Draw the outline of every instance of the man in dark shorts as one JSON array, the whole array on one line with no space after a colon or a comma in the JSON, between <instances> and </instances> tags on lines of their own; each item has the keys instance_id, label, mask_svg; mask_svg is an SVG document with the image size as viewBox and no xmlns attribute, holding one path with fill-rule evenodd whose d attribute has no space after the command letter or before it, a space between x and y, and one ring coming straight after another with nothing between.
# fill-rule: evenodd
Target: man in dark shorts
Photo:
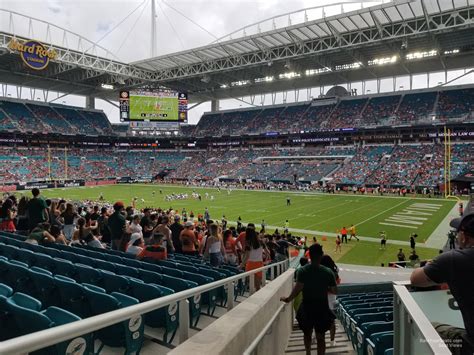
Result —
<instances>
[{"instance_id":1,"label":"man in dark shorts","mask_svg":"<svg viewBox=\"0 0 474 355\"><path fill-rule=\"evenodd\" d=\"M343 244L345 241L346 245L348 243L347 238L347 229L344 227L342 227L341 232L340 230L342 241Z\"/></svg>"},{"instance_id":2,"label":"man in dark shorts","mask_svg":"<svg viewBox=\"0 0 474 355\"><path fill-rule=\"evenodd\" d=\"M461 218L457 218L451 221L450 225L457 230L457 237L459 249L450 250L441 254L423 267L415 269L411 276L411 285L419 287L430 287L436 284L447 283L452 294L459 307L464 323L465 329L458 328L447 324L433 323L434 327L449 347L453 354L474 354L474 348L474 241L474 210L467 214Z\"/></svg>"},{"instance_id":3,"label":"man in dark shorts","mask_svg":"<svg viewBox=\"0 0 474 355\"><path fill-rule=\"evenodd\" d=\"M323 250L321 244L313 244L309 249L309 253L311 262L300 269L297 276L297 281L289 297L282 297L280 300L287 303L292 301L302 290L303 294L303 300L297 312L297 320L301 329L304 334L304 342L307 355L311 355L311 344L313 329L316 333L317 347L317 354L321 355L325 354L326 345L325 342L325 332L329 330L335 318L334 313L330 310L328 302L328 291L334 294L337 292L336 282L334 273L328 268L319 264L323 255Z\"/></svg>"}]
</instances>

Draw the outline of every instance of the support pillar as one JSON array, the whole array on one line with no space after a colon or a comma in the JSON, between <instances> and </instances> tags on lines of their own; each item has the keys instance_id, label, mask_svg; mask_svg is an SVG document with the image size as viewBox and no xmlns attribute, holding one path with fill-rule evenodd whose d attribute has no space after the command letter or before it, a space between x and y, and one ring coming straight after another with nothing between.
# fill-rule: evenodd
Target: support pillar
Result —
<instances>
[{"instance_id":1,"label":"support pillar","mask_svg":"<svg viewBox=\"0 0 474 355\"><path fill-rule=\"evenodd\" d=\"M86 108L91 109L95 109L95 97L93 96L86 96Z\"/></svg>"},{"instance_id":2,"label":"support pillar","mask_svg":"<svg viewBox=\"0 0 474 355\"><path fill-rule=\"evenodd\" d=\"M211 101L211 112L215 112L219 111L219 100L216 99Z\"/></svg>"}]
</instances>

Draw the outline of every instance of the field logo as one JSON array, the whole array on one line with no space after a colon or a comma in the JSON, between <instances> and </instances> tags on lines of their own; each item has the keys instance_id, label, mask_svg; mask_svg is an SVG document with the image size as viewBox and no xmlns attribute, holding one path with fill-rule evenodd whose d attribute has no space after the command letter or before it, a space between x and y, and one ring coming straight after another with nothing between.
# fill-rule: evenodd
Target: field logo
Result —
<instances>
[{"instance_id":1,"label":"field logo","mask_svg":"<svg viewBox=\"0 0 474 355\"><path fill-rule=\"evenodd\" d=\"M48 65L51 59L56 59L57 55L56 51L52 49L48 50L44 45L39 42L32 40L21 42L13 38L8 44L8 48L13 51L19 52L20 56L25 64L29 67L35 70L41 70L45 69Z\"/></svg>"}]
</instances>

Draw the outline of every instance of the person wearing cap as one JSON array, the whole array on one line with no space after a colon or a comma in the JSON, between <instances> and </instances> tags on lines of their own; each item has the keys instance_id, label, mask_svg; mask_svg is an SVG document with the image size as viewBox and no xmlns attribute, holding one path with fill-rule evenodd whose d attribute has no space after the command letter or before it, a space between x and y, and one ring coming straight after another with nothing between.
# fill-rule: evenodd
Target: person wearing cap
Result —
<instances>
[{"instance_id":1,"label":"person wearing cap","mask_svg":"<svg viewBox=\"0 0 474 355\"><path fill-rule=\"evenodd\" d=\"M114 212L108 219L108 225L110 230L111 236L111 245L112 249L116 250L120 250L121 241L126 228L126 220L123 214L124 208L125 208L123 202L119 201L113 205Z\"/></svg>"},{"instance_id":2,"label":"person wearing cap","mask_svg":"<svg viewBox=\"0 0 474 355\"><path fill-rule=\"evenodd\" d=\"M184 224L184 228L181 232L179 238L180 243L182 246L182 253L186 255L197 255L198 253L196 249L196 236L194 230L194 223L190 221L189 221Z\"/></svg>"},{"instance_id":3,"label":"person wearing cap","mask_svg":"<svg viewBox=\"0 0 474 355\"><path fill-rule=\"evenodd\" d=\"M181 218L179 215L175 215L174 218L174 223L169 226L170 231L171 229L172 235L172 239L176 254L177 253L182 253L182 245L180 239L181 232L182 232L184 228L182 224L180 222Z\"/></svg>"},{"instance_id":4,"label":"person wearing cap","mask_svg":"<svg viewBox=\"0 0 474 355\"><path fill-rule=\"evenodd\" d=\"M411 275L411 285L418 287L428 287L438 284L447 283L452 294L459 307L464 323L465 329L457 328L447 324L433 323L434 327L450 348L453 354L472 354L474 350L474 239L474 211L469 214L465 213L463 217L451 220L450 226L456 229L459 249L450 250L438 255L435 259L425 265L424 267L415 269Z\"/></svg>"},{"instance_id":5,"label":"person wearing cap","mask_svg":"<svg viewBox=\"0 0 474 355\"><path fill-rule=\"evenodd\" d=\"M137 255L137 259L141 259L148 258L156 260L167 260L167 252L166 248L162 246L163 234L159 233L155 233L152 238L153 244L144 247L142 251Z\"/></svg>"},{"instance_id":6,"label":"person wearing cap","mask_svg":"<svg viewBox=\"0 0 474 355\"><path fill-rule=\"evenodd\" d=\"M130 239L129 243L127 244L127 248L126 252L130 254L136 255L140 254L143 250L144 246L144 241L142 237L141 233L135 232L137 233L132 233Z\"/></svg>"},{"instance_id":7,"label":"person wearing cap","mask_svg":"<svg viewBox=\"0 0 474 355\"><path fill-rule=\"evenodd\" d=\"M337 294L336 278L332 270L320 264L324 253L321 244L314 244L309 247L309 251L311 262L299 269L297 276L297 281L291 293L288 297L281 297L280 300L286 303L290 302L297 297L300 292L303 292L303 299L301 304L298 309L296 317L300 328L304 334L304 344L307 355L311 355L311 348L313 329L316 333L317 349L317 354L324 354L326 349L325 334L330 329L335 317L334 313L330 310L327 296L329 291L333 294Z\"/></svg>"}]
</instances>

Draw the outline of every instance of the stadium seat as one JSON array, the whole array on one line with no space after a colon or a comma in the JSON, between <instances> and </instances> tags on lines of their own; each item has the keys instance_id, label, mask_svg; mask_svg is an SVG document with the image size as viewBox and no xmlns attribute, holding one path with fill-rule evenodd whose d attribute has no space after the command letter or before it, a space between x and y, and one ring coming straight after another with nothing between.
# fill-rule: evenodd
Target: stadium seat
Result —
<instances>
[{"instance_id":1,"label":"stadium seat","mask_svg":"<svg viewBox=\"0 0 474 355\"><path fill-rule=\"evenodd\" d=\"M367 354L380 355L385 355L385 351L388 349L393 348L393 340L394 336L393 332L385 332L375 333L371 335L371 337L366 340L367 346Z\"/></svg>"},{"instance_id":2,"label":"stadium seat","mask_svg":"<svg viewBox=\"0 0 474 355\"><path fill-rule=\"evenodd\" d=\"M109 262L104 260L98 259L94 259L95 261L95 267L97 267L99 269L105 270L114 273L116 272L116 269L115 264Z\"/></svg>"},{"instance_id":3,"label":"stadium seat","mask_svg":"<svg viewBox=\"0 0 474 355\"><path fill-rule=\"evenodd\" d=\"M160 309L144 314L145 320L145 324L151 327L163 327L165 330L162 341L172 343L178 327L178 314L177 305L170 305ZM168 288L154 284L148 284L130 279L129 295L137 299L141 302L144 302L175 293L174 291Z\"/></svg>"},{"instance_id":4,"label":"stadium seat","mask_svg":"<svg viewBox=\"0 0 474 355\"><path fill-rule=\"evenodd\" d=\"M54 275L54 281L59 295L61 307L83 318L89 317L91 315L90 304L86 298L84 287L80 284L77 283L72 279L59 275Z\"/></svg>"},{"instance_id":5,"label":"stadium seat","mask_svg":"<svg viewBox=\"0 0 474 355\"><path fill-rule=\"evenodd\" d=\"M13 292L12 288L4 284L0 283L0 296L8 297L12 295L13 293Z\"/></svg>"},{"instance_id":6,"label":"stadium seat","mask_svg":"<svg viewBox=\"0 0 474 355\"><path fill-rule=\"evenodd\" d=\"M40 301L26 294L19 292L15 292L12 296L8 298L9 302L17 306L25 308L31 310L35 311L39 311L42 309L42 305Z\"/></svg>"},{"instance_id":7,"label":"stadium seat","mask_svg":"<svg viewBox=\"0 0 474 355\"><path fill-rule=\"evenodd\" d=\"M82 283L87 283L101 287L103 287L103 277L102 273L98 270L94 268L87 265L79 264L75 264L77 271L78 280Z\"/></svg>"},{"instance_id":8,"label":"stadium seat","mask_svg":"<svg viewBox=\"0 0 474 355\"><path fill-rule=\"evenodd\" d=\"M162 273L162 269L161 266L154 264L154 260L151 261L153 262L149 262L144 260L144 262L142 262L143 269L150 271L156 272L158 273Z\"/></svg>"},{"instance_id":9,"label":"stadium seat","mask_svg":"<svg viewBox=\"0 0 474 355\"><path fill-rule=\"evenodd\" d=\"M124 265L129 266L135 268L143 268L142 262L139 261L134 259L124 258L123 259L123 263Z\"/></svg>"},{"instance_id":10,"label":"stadium seat","mask_svg":"<svg viewBox=\"0 0 474 355\"><path fill-rule=\"evenodd\" d=\"M31 294L40 301L45 307L54 306L60 306L60 300L58 297L58 293L57 286L54 279L53 275L49 271L36 267L32 267L29 271L30 278L34 286L34 290Z\"/></svg>"},{"instance_id":11,"label":"stadium seat","mask_svg":"<svg viewBox=\"0 0 474 355\"><path fill-rule=\"evenodd\" d=\"M146 283L151 283L155 284L162 285L163 281L163 279L162 275L156 272L150 271L143 269L139 269L140 279L144 281Z\"/></svg>"},{"instance_id":12,"label":"stadium seat","mask_svg":"<svg viewBox=\"0 0 474 355\"><path fill-rule=\"evenodd\" d=\"M115 255L106 253L102 253L105 260L106 260L112 263L121 264L123 263L123 258ZM97 254L100 254L98 251ZM101 255L97 256L98 257Z\"/></svg>"},{"instance_id":13,"label":"stadium seat","mask_svg":"<svg viewBox=\"0 0 474 355\"><path fill-rule=\"evenodd\" d=\"M41 253L36 253L35 256L35 266L37 266L43 269L45 269L53 273L54 274L56 270L55 267L56 266L53 260L53 258L48 255Z\"/></svg>"},{"instance_id":14,"label":"stadium seat","mask_svg":"<svg viewBox=\"0 0 474 355\"><path fill-rule=\"evenodd\" d=\"M24 307L16 302L12 297L6 300L6 309L11 316L12 323L11 326L15 330L15 334L10 334L15 337L28 334L46 329L80 320L79 317L60 308L54 307L50 307L45 310L40 312L36 310ZM88 353L92 349L91 334L87 334L80 337L59 343L53 346L35 352L35 354L41 355L60 354L62 355L68 353L67 349L73 346L76 352ZM1 304L5 303L4 299L0 301L0 308L3 308Z\"/></svg>"},{"instance_id":15,"label":"stadium seat","mask_svg":"<svg viewBox=\"0 0 474 355\"><path fill-rule=\"evenodd\" d=\"M53 258L52 261L54 265L54 270L55 274L57 274L65 276L74 279L76 278L77 270L75 266L71 261L59 258Z\"/></svg>"},{"instance_id":16,"label":"stadium seat","mask_svg":"<svg viewBox=\"0 0 474 355\"><path fill-rule=\"evenodd\" d=\"M19 249L17 255L16 259L19 261L26 263L29 266L35 266L36 264L36 255L33 251L26 249Z\"/></svg>"},{"instance_id":17,"label":"stadium seat","mask_svg":"<svg viewBox=\"0 0 474 355\"><path fill-rule=\"evenodd\" d=\"M125 265L119 264L115 264L115 266L116 270L119 275L123 275L132 277L136 278L140 278L140 274L138 269L136 267L132 267Z\"/></svg>"},{"instance_id":18,"label":"stadium seat","mask_svg":"<svg viewBox=\"0 0 474 355\"><path fill-rule=\"evenodd\" d=\"M218 289L214 289L209 291L202 294L202 305L207 305L207 315L213 315L215 311L217 305L216 301L217 301ZM195 282L199 285L204 285L208 283L215 281L213 278L185 271L183 273L185 279Z\"/></svg>"},{"instance_id":19,"label":"stadium seat","mask_svg":"<svg viewBox=\"0 0 474 355\"><path fill-rule=\"evenodd\" d=\"M354 321L357 326L360 324L372 322L382 322L380 321L388 322L393 321L393 311L391 312L384 312L374 313L360 314L356 315L353 317ZM346 328L346 333L350 335L350 330Z\"/></svg>"},{"instance_id":20,"label":"stadium seat","mask_svg":"<svg viewBox=\"0 0 474 355\"><path fill-rule=\"evenodd\" d=\"M162 275L162 285L173 290L177 292L183 291L198 286L198 284L194 282L174 277L167 275ZM196 326L199 320L201 311L201 299L200 295L196 295L198 296L188 298L189 303L190 319L190 326Z\"/></svg>"},{"instance_id":21,"label":"stadium seat","mask_svg":"<svg viewBox=\"0 0 474 355\"><path fill-rule=\"evenodd\" d=\"M105 345L112 347L124 347L126 350L126 354L139 353L143 343L144 333L144 323L141 316L137 316L132 319L127 320L99 330L95 333L97 338L103 343L96 352L99 353ZM99 292L95 289L85 286L84 289L93 316L131 306L138 303L137 299L121 294L113 292L111 295L105 293Z\"/></svg>"},{"instance_id":22,"label":"stadium seat","mask_svg":"<svg viewBox=\"0 0 474 355\"><path fill-rule=\"evenodd\" d=\"M352 340L354 347L359 355L367 355L366 339L372 335L372 334L389 331L393 331L393 322L369 322L367 323L363 323L356 327L356 336Z\"/></svg>"},{"instance_id":23,"label":"stadium seat","mask_svg":"<svg viewBox=\"0 0 474 355\"><path fill-rule=\"evenodd\" d=\"M174 268L167 266L161 265L160 263L159 267L160 266L163 274L179 278L183 278L183 271L177 269L175 265Z\"/></svg>"},{"instance_id":24,"label":"stadium seat","mask_svg":"<svg viewBox=\"0 0 474 355\"><path fill-rule=\"evenodd\" d=\"M130 286L128 278L123 276L114 274L103 270L101 271L103 278L103 287L108 293L117 292L127 294Z\"/></svg>"}]
</instances>

